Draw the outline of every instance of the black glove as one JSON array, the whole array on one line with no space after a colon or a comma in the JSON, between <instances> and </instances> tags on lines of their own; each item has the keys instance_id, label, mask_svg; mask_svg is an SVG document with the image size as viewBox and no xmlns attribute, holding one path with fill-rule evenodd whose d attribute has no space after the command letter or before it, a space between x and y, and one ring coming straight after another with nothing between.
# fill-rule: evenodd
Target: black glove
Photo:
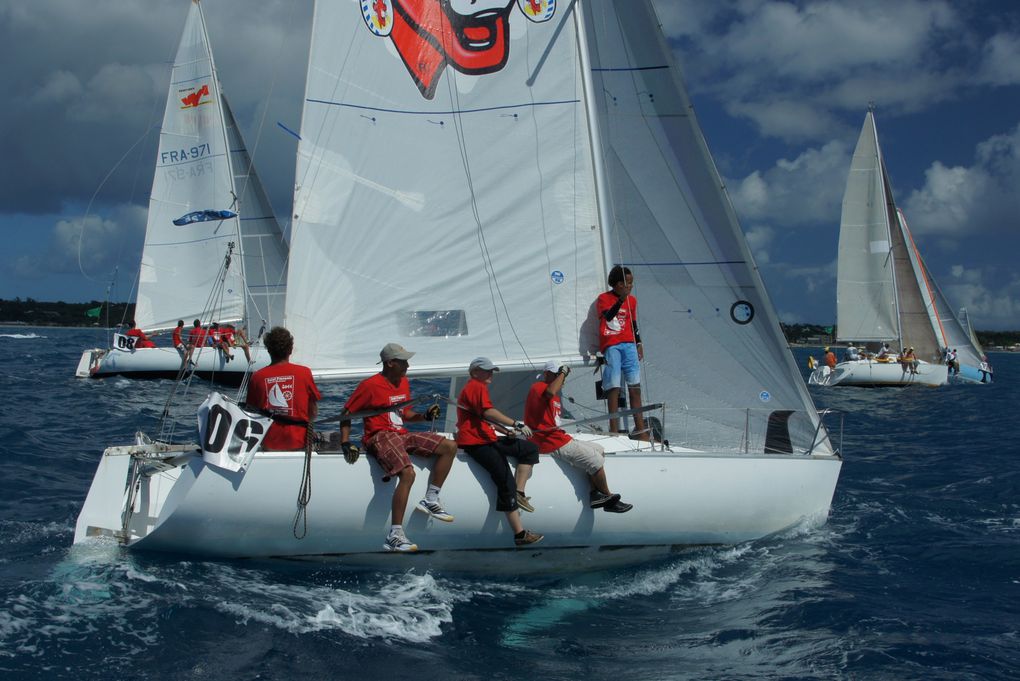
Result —
<instances>
[{"instance_id":1,"label":"black glove","mask_svg":"<svg viewBox=\"0 0 1020 681\"><path fill-rule=\"evenodd\" d=\"M347 463L352 464L356 463L360 455L360 448L356 445L348 441L346 441L341 443L341 450Z\"/></svg>"},{"instance_id":2,"label":"black glove","mask_svg":"<svg viewBox=\"0 0 1020 681\"><path fill-rule=\"evenodd\" d=\"M433 421L440 417L440 408L438 404L433 404L427 408L424 414L424 420L429 421Z\"/></svg>"},{"instance_id":3,"label":"black glove","mask_svg":"<svg viewBox=\"0 0 1020 681\"><path fill-rule=\"evenodd\" d=\"M569 366L560 366L558 373L563 375L564 377L568 376L571 370Z\"/></svg>"}]
</instances>

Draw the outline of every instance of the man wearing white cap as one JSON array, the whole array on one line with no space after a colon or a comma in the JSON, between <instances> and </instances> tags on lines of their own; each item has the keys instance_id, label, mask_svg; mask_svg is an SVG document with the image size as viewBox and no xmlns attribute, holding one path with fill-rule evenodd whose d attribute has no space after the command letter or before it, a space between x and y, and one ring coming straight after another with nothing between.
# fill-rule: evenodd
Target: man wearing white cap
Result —
<instances>
[{"instance_id":1,"label":"man wearing white cap","mask_svg":"<svg viewBox=\"0 0 1020 681\"><path fill-rule=\"evenodd\" d=\"M497 492L496 510L504 512L514 534L515 545L522 546L539 542L544 536L523 528L518 509L534 511L523 491L533 465L539 462L538 448L526 439L533 434L523 421L516 421L494 408L487 388L498 368L487 357L478 357L471 362L469 368L470 379L459 394L457 409L457 444L489 473ZM491 423L513 437L498 439ZM516 476L511 470L507 459L510 455L517 460Z\"/></svg>"},{"instance_id":2,"label":"man wearing white cap","mask_svg":"<svg viewBox=\"0 0 1020 681\"><path fill-rule=\"evenodd\" d=\"M424 414L413 411L410 406L388 409L411 401L411 393L406 375L410 359L415 354L395 343L388 343L380 352L383 371L362 381L344 405L345 415L362 411L385 410L365 417L362 441L368 451L376 457L384 472L384 481L397 476L398 482L391 502L392 525L384 546L386 550L402 552L416 551L418 546L406 538L402 524L415 474L409 455L435 456L436 460L427 494L414 509L443 522L452 522L455 518L444 510L438 496L455 460L457 446L455 442L436 433L424 432L410 432L403 426L404 422L434 421L439 415L439 405L431 405ZM357 461L358 448L350 442L351 420L343 420L340 427L341 447L350 462Z\"/></svg>"},{"instance_id":3,"label":"man wearing white cap","mask_svg":"<svg viewBox=\"0 0 1020 681\"><path fill-rule=\"evenodd\" d=\"M608 512L623 513L631 510L632 505L622 502L619 494L612 493L609 489L604 468L604 449L597 443L574 439L559 427L561 420L561 400L559 395L570 369L553 361L545 363L543 372L529 390L525 407L525 423L534 431L531 440L538 446L540 454L548 454L588 473L591 485L589 504L591 508L602 508Z\"/></svg>"}]
</instances>

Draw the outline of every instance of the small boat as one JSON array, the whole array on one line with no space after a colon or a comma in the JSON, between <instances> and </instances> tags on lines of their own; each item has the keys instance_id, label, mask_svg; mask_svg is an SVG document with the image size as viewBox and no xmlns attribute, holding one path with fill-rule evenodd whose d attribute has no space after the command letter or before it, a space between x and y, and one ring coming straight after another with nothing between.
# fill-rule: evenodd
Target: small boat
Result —
<instances>
[{"instance_id":1,"label":"small boat","mask_svg":"<svg viewBox=\"0 0 1020 681\"><path fill-rule=\"evenodd\" d=\"M830 386L888 386L921 385L932 387L943 385L949 380L948 351L951 347L971 348L966 335L927 268L914 241L903 213L896 205L879 143L873 110L868 110L854 153L843 199L837 267L837 341L858 343L872 351L860 359L843 361L832 368L821 366L810 373L809 384ZM893 343L889 361L877 361L873 356L882 343ZM967 365L967 375L981 362L967 350L960 358L961 367ZM917 362L901 362L897 353L908 348L914 350Z\"/></svg>"},{"instance_id":2,"label":"small boat","mask_svg":"<svg viewBox=\"0 0 1020 681\"><path fill-rule=\"evenodd\" d=\"M387 1L374 3L316 2L298 156L286 321L295 338L294 361L310 366L318 382L359 380L378 372L379 347L396 340L415 352L409 375L442 381L444 401L457 395L474 356L489 356L501 369L491 397L503 412L518 415L539 367L551 360L574 368L562 393L568 433L604 446L609 484L635 503L624 515L589 508L587 476L544 456L527 487L536 511L522 519L545 538L538 544L516 550L503 513L494 510L491 478L462 451L442 489L442 501L456 521L442 524L409 510L404 527L421 549L415 556L383 552L392 494L373 456L349 464L335 452L253 452L238 471L213 465L197 449L254 431L248 416L208 423L202 444L138 443L106 449L76 527L75 542L106 534L132 548L221 557L283 557L402 567L417 564L460 570L586 569L639 561L694 545L739 543L826 520L843 461L796 367L649 0L479 2L469 15L465 3ZM607 272L617 262L632 269L641 306L642 370L652 441L606 431L606 404L597 396L593 300L606 289ZM430 462L416 458L412 504L425 493ZM299 490L310 480L314 495L298 504ZM453 432L453 409L439 429Z\"/></svg>"},{"instance_id":3,"label":"small boat","mask_svg":"<svg viewBox=\"0 0 1020 681\"><path fill-rule=\"evenodd\" d=\"M252 361L257 369L269 361L257 344L260 328L282 321L288 248L229 105L220 88L200 2L192 2L173 66L156 159L135 303L135 322L147 334L164 334L166 347L136 348L130 337L115 333L109 347L86 349L76 368L76 377L128 376L135 378L174 378L181 372L184 356L169 344L169 332L183 319L186 333L196 318L207 326L212 322L242 326L253 341ZM249 367L242 356L231 362L215 348L196 348L189 369L204 377L238 384Z\"/></svg>"}]
</instances>

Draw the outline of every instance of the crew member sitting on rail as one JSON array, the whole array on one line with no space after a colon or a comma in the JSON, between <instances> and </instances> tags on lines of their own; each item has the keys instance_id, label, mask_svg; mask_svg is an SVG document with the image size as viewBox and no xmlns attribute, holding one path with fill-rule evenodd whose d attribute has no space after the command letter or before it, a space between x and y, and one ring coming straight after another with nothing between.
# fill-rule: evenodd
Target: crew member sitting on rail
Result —
<instances>
[{"instance_id":1,"label":"crew member sitting on rail","mask_svg":"<svg viewBox=\"0 0 1020 681\"><path fill-rule=\"evenodd\" d=\"M134 345L134 349L151 348L155 348L156 346L141 329L137 328L135 320L132 319L129 324L129 329L126 333L127 336L136 338Z\"/></svg>"}]
</instances>

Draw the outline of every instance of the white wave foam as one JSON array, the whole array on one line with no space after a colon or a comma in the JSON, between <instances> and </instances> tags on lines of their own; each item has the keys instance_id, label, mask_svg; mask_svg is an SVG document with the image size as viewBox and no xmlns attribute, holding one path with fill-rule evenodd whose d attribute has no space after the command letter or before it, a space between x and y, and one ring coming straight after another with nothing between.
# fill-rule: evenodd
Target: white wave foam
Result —
<instances>
[{"instance_id":1,"label":"white wave foam","mask_svg":"<svg viewBox=\"0 0 1020 681\"><path fill-rule=\"evenodd\" d=\"M217 574L222 597L215 607L222 611L241 618L242 622L255 621L295 633L336 630L361 638L397 639L412 642L424 642L442 635L442 625L452 621L454 604L469 597L442 588L430 574L418 575L411 573L383 577L381 582L373 581L367 593L327 585L321 586L281 584L275 575L265 576L221 570Z\"/></svg>"},{"instance_id":2,"label":"white wave foam","mask_svg":"<svg viewBox=\"0 0 1020 681\"><path fill-rule=\"evenodd\" d=\"M41 336L32 332L27 334L0 334L0 338L23 339L44 339L48 337L44 336Z\"/></svg>"}]
</instances>

